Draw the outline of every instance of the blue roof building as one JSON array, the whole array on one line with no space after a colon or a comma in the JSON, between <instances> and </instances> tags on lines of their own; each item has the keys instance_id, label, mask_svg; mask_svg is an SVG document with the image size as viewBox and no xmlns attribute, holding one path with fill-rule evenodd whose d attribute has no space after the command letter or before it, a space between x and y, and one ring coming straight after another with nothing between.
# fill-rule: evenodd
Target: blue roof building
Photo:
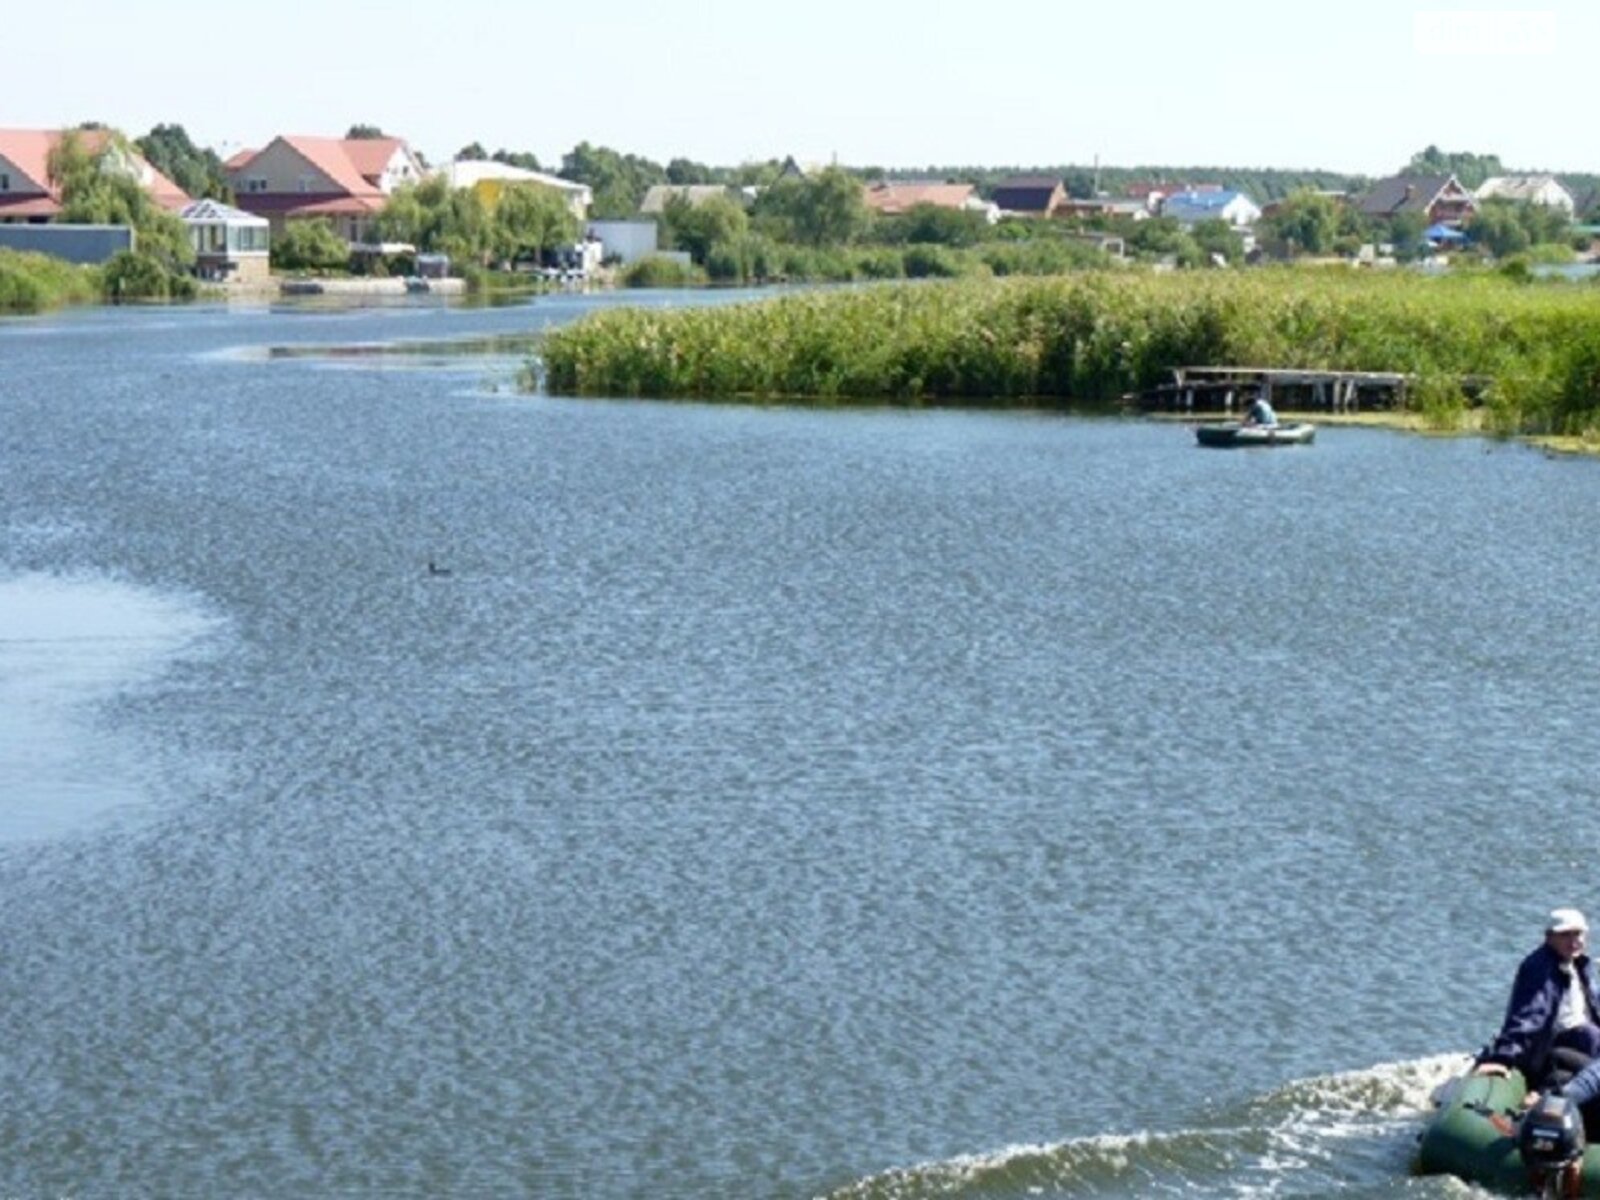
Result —
<instances>
[{"instance_id":1,"label":"blue roof building","mask_svg":"<svg viewBox=\"0 0 1600 1200\"><path fill-rule=\"evenodd\" d=\"M1192 191L1176 193L1165 198L1162 204L1162 215L1174 218L1184 225L1190 225L1207 220L1221 220L1236 228L1245 228L1254 224L1262 215L1260 207L1240 191Z\"/></svg>"}]
</instances>

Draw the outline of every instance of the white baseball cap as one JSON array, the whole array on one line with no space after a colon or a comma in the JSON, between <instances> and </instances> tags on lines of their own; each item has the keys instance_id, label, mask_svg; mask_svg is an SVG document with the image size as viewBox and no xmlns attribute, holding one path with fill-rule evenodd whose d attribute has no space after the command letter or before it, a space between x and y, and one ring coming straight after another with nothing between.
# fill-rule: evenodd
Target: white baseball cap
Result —
<instances>
[{"instance_id":1,"label":"white baseball cap","mask_svg":"<svg viewBox=\"0 0 1600 1200\"><path fill-rule=\"evenodd\" d=\"M1580 931L1588 931L1588 926L1585 916L1580 910L1573 908L1557 908L1550 912L1546 927L1546 932L1557 933Z\"/></svg>"}]
</instances>

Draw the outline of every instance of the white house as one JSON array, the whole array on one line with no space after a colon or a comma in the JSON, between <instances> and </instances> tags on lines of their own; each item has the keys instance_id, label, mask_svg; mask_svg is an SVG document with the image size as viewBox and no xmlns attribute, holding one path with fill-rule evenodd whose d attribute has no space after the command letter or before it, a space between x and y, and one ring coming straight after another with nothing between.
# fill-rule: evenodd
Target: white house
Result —
<instances>
[{"instance_id":1,"label":"white house","mask_svg":"<svg viewBox=\"0 0 1600 1200\"><path fill-rule=\"evenodd\" d=\"M1575 211L1575 202L1571 193L1552 175L1527 175L1523 176L1498 176L1487 179L1473 194L1476 200L1499 199L1538 204L1561 210L1571 217Z\"/></svg>"},{"instance_id":2,"label":"white house","mask_svg":"<svg viewBox=\"0 0 1600 1200\"><path fill-rule=\"evenodd\" d=\"M627 265L658 252L658 224L653 220L592 220L586 224L586 238L601 242L604 257Z\"/></svg>"},{"instance_id":3,"label":"white house","mask_svg":"<svg viewBox=\"0 0 1600 1200\"><path fill-rule=\"evenodd\" d=\"M1254 225L1263 212L1248 196L1236 191L1189 191L1169 195L1162 201L1161 214L1173 218L1186 226L1209 220L1222 220L1236 229L1244 229Z\"/></svg>"}]
</instances>

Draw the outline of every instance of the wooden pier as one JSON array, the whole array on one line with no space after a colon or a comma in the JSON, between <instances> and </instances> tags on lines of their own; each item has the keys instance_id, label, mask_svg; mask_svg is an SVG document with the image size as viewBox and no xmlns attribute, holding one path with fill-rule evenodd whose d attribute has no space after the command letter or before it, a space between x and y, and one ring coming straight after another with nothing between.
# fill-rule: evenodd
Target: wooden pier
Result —
<instances>
[{"instance_id":1,"label":"wooden pier","mask_svg":"<svg viewBox=\"0 0 1600 1200\"><path fill-rule=\"evenodd\" d=\"M1176 413L1227 413L1245 410L1259 395L1276 407L1299 411L1336 413L1405 408L1408 375L1397 373L1241 367L1181 367L1172 370L1172 380L1130 398L1144 411Z\"/></svg>"}]
</instances>

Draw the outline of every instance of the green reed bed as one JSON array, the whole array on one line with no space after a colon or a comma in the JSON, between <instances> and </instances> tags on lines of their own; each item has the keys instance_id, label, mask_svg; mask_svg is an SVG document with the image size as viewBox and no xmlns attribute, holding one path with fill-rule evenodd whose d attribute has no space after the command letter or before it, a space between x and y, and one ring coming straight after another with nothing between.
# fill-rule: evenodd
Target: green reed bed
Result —
<instances>
[{"instance_id":1,"label":"green reed bed","mask_svg":"<svg viewBox=\"0 0 1600 1200\"><path fill-rule=\"evenodd\" d=\"M101 298L101 283L99 272L92 268L73 265L59 258L39 253L17 251L0 247L0 312L33 313L73 303L91 303Z\"/></svg>"},{"instance_id":2,"label":"green reed bed","mask_svg":"<svg viewBox=\"0 0 1600 1200\"><path fill-rule=\"evenodd\" d=\"M1105 271L1062 278L944 282L798 294L736 307L606 312L547 334L541 353L547 387L558 393L833 402L1053 404L1111 399L1160 382L1178 365L1240 365L1404 372L1415 376L1414 401L1446 413L1464 405L1464 385L1489 405L1492 426L1508 431L1581 433L1600 428L1600 289L1567 284L1523 285L1492 276L1443 278L1284 269L1233 273L1153 275Z\"/></svg>"}]
</instances>

